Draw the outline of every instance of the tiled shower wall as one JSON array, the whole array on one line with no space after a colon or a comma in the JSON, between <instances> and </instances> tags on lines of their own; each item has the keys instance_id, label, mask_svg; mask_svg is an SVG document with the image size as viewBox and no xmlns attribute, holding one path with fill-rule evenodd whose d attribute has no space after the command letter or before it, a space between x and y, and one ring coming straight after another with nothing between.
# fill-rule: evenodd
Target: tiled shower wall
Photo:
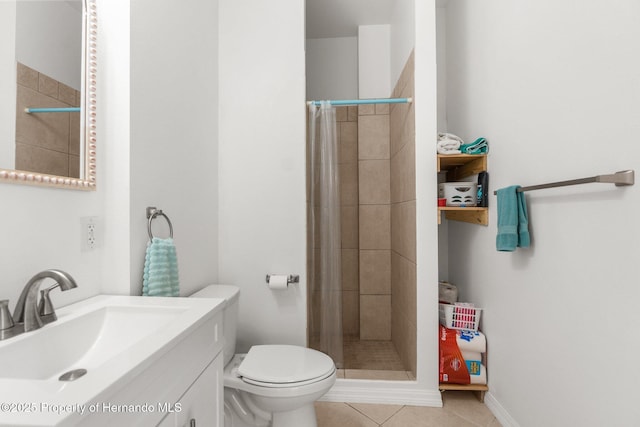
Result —
<instances>
[{"instance_id":1,"label":"tiled shower wall","mask_svg":"<svg viewBox=\"0 0 640 427\"><path fill-rule=\"evenodd\" d=\"M360 336L360 340L392 340L406 369L416 372L416 226L415 165L415 118L413 104L380 104L360 106L358 119L359 197ZM404 98L413 97L414 62L412 53L406 64L391 97Z\"/></svg>"},{"instance_id":2,"label":"tiled shower wall","mask_svg":"<svg viewBox=\"0 0 640 427\"><path fill-rule=\"evenodd\" d=\"M80 103L80 92L18 62L17 68L16 141L16 160L15 169L61 176L66 176L78 178L80 173L80 113L38 113L30 114L23 112L26 107L38 108L49 107L78 107Z\"/></svg>"},{"instance_id":3,"label":"tiled shower wall","mask_svg":"<svg viewBox=\"0 0 640 427\"><path fill-rule=\"evenodd\" d=\"M406 369L416 373L416 357L417 347L416 340L417 328L416 295L416 238L415 143L415 115L413 103L409 104L392 104L390 112L390 148L391 242L391 314L392 340ZM394 89L392 96L404 98L414 97L414 56L412 52Z\"/></svg>"},{"instance_id":4,"label":"tiled shower wall","mask_svg":"<svg viewBox=\"0 0 640 427\"><path fill-rule=\"evenodd\" d=\"M358 129L359 208L359 226L360 230L359 247L360 281L360 340L380 340L387 341L391 339L391 261L390 150L390 137L389 104L359 106Z\"/></svg>"}]
</instances>

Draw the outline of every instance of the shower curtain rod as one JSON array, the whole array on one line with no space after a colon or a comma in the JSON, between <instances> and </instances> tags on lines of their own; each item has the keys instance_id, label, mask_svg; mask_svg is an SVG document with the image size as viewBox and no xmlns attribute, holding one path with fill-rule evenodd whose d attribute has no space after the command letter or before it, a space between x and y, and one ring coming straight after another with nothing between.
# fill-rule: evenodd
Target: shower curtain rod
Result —
<instances>
[{"instance_id":1,"label":"shower curtain rod","mask_svg":"<svg viewBox=\"0 0 640 427\"><path fill-rule=\"evenodd\" d=\"M80 107L60 107L56 108L25 108L24 112L29 113L46 113L69 112L80 112Z\"/></svg>"},{"instance_id":2,"label":"shower curtain rod","mask_svg":"<svg viewBox=\"0 0 640 427\"><path fill-rule=\"evenodd\" d=\"M411 103L413 98L382 98L380 99L372 99L350 100L331 100L329 101L332 106L361 105L372 104L388 104ZM322 101L308 101L307 104L312 105L320 106Z\"/></svg>"}]
</instances>

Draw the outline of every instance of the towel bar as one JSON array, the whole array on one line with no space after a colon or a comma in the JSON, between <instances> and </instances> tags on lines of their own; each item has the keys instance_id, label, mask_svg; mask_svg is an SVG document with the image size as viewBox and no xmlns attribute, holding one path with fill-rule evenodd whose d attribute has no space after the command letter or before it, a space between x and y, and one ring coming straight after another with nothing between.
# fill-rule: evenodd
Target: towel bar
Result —
<instances>
[{"instance_id":1,"label":"towel bar","mask_svg":"<svg viewBox=\"0 0 640 427\"><path fill-rule=\"evenodd\" d=\"M624 171L619 171L613 174L598 175L596 176L578 179L562 181L525 187L518 188L516 192L523 192L535 190L559 187L590 183L611 183L617 186L627 186L634 185L634 170L626 170ZM494 191L494 195L496 195L498 191Z\"/></svg>"},{"instance_id":2,"label":"towel bar","mask_svg":"<svg viewBox=\"0 0 640 427\"><path fill-rule=\"evenodd\" d=\"M173 238L173 229L172 224L170 220L166 214L164 214L162 210L156 209L156 207L146 207L146 215L148 219L148 234L151 241L154 237L152 231L152 222L156 217L160 216L164 217L168 224L170 233L170 238Z\"/></svg>"}]
</instances>

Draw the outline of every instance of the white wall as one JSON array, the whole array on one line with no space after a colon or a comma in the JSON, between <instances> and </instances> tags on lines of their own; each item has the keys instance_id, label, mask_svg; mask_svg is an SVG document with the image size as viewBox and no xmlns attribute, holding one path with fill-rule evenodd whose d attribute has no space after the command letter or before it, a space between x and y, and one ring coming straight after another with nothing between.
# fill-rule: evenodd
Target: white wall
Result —
<instances>
[{"instance_id":1,"label":"white wall","mask_svg":"<svg viewBox=\"0 0 640 427\"><path fill-rule=\"evenodd\" d=\"M435 182L436 170L434 156L437 131L437 104L436 99L437 81L436 58L436 11L433 3L415 0L415 5L410 5L414 12L408 15L412 18L404 24L398 21L403 28L415 35L415 106L416 176L417 290L417 323L418 327L417 346L417 377L421 388L434 391L439 399L438 386L438 317L437 313L438 253L437 243L438 239L437 210L435 202L437 195ZM398 51L402 50L399 38L392 39L392 53L394 49L393 40L398 40Z\"/></svg>"},{"instance_id":2,"label":"white wall","mask_svg":"<svg viewBox=\"0 0 640 427\"><path fill-rule=\"evenodd\" d=\"M98 20L98 59L97 92L98 114L97 122L98 140L97 153L98 169L97 191L104 200L104 209L99 212L102 231L104 259L101 275L105 274L101 289L103 293L130 295L131 255L130 245L131 229L129 218L130 202L131 157L130 152L130 111L131 107L130 86L130 54L131 34L130 29L131 13L130 0L99 0L97 4Z\"/></svg>"},{"instance_id":3,"label":"white wall","mask_svg":"<svg viewBox=\"0 0 640 427\"><path fill-rule=\"evenodd\" d=\"M306 251L305 138L306 108L305 103L304 2L289 0L274 3L257 0L220 0L219 86L219 274L221 282L240 286L239 351L246 350L251 343L287 343L304 345L306 341ZM271 291L266 286L264 276L269 273L300 274L300 284L285 291Z\"/></svg>"},{"instance_id":4,"label":"white wall","mask_svg":"<svg viewBox=\"0 0 640 427\"><path fill-rule=\"evenodd\" d=\"M446 103L447 97L447 85L446 52L446 7L437 6L436 11L437 35L437 69L438 75L437 88L438 128L439 132L447 132L447 107Z\"/></svg>"},{"instance_id":5,"label":"white wall","mask_svg":"<svg viewBox=\"0 0 640 427\"><path fill-rule=\"evenodd\" d=\"M415 9L414 0L395 0L389 24L377 25L360 25L358 31L358 37L351 37L316 39L307 39L306 49L307 99L357 99L389 97L414 46L415 40Z\"/></svg>"},{"instance_id":6,"label":"white wall","mask_svg":"<svg viewBox=\"0 0 640 427\"><path fill-rule=\"evenodd\" d=\"M593 184L527 193L532 247L502 254L495 250L496 222L496 198L490 195L490 225L485 227L449 222L449 278L461 288L461 297L484 308L482 324L488 339L489 405L502 416L503 425L538 426L634 426L640 418L636 386L640 377L637 366L640 287L638 283L640 253L638 211L640 204L640 188ZM457 0L448 4L447 34L448 76L448 129L467 139L483 136L489 139L491 150L488 163L492 190L514 184L528 185L640 168L640 147L636 136L640 134L640 26L640 3L634 0L619 0L613 3L542 0L527 2Z\"/></svg>"},{"instance_id":7,"label":"white wall","mask_svg":"<svg viewBox=\"0 0 640 427\"><path fill-rule=\"evenodd\" d=\"M141 294L145 248L148 241L146 207L153 206L163 210L172 222L180 272L181 295L188 295L217 279L218 218L217 199L218 176L217 137L218 96L217 92L218 6L216 1L192 0L187 3L180 0L157 2L149 0L133 0L131 4L131 121L130 206L131 294ZM162 217L153 222L154 236L168 237L168 229Z\"/></svg>"},{"instance_id":8,"label":"white wall","mask_svg":"<svg viewBox=\"0 0 640 427\"><path fill-rule=\"evenodd\" d=\"M0 220L6 225L0 250L0 270L3 274L3 299L10 299L12 309L24 285L35 273L48 268L58 268L69 272L78 282L78 289L51 294L54 304L60 306L100 293L129 294L138 290L147 235L144 205L152 202L165 209L174 223L181 273L182 290L185 294L217 279L217 247L216 146L217 120L216 37L217 7L209 1L193 8L201 18L199 46L209 46L210 56L198 52L200 64L196 73L186 76L189 82L206 77L206 83L181 86L181 92L169 85L157 90L160 84L174 78L196 54L196 49L190 50L191 40L187 23L197 21L196 17L181 15L167 5L163 8L152 7L159 15L141 14L137 3L132 6L129 0L98 0L98 142L97 191L90 192L0 184L0 197L5 207L0 214ZM87 252L80 250L81 217L97 215L102 238L97 249ZM163 53L174 62L157 70L159 53L152 51L141 53L131 72L131 78L136 84L135 92L130 93L129 41L134 43L133 51L153 41L162 41ZM149 98L166 106L183 103L188 96L194 109L177 112L150 105ZM146 30L147 36L129 35L130 6L133 13L133 31ZM175 17L175 33L166 32L167 15ZM129 104L137 124L130 134ZM146 82L139 82L142 71L154 76ZM171 155L186 167L175 168L176 164L167 162ZM162 37L172 38L174 44L163 41ZM183 152L185 146L192 149Z\"/></svg>"},{"instance_id":9,"label":"white wall","mask_svg":"<svg viewBox=\"0 0 640 427\"><path fill-rule=\"evenodd\" d=\"M397 81L411 52L414 48L417 38L418 27L415 21L418 15L417 8L422 6L419 1L413 0L395 0L391 17L390 18L390 82L391 88L395 87ZM427 1L425 5L428 9L434 7L433 1ZM431 32L431 22L427 22L427 31Z\"/></svg>"},{"instance_id":10,"label":"white wall","mask_svg":"<svg viewBox=\"0 0 640 427\"><path fill-rule=\"evenodd\" d=\"M355 99L358 95L358 39L354 37L338 37L334 38L306 39L306 100L347 99Z\"/></svg>"},{"instance_id":11,"label":"white wall","mask_svg":"<svg viewBox=\"0 0 640 427\"><path fill-rule=\"evenodd\" d=\"M358 28L358 50L357 54L358 62L358 91L359 99L376 98L385 98L390 96L395 83L390 81L390 25L360 25Z\"/></svg>"},{"instance_id":12,"label":"white wall","mask_svg":"<svg viewBox=\"0 0 640 427\"><path fill-rule=\"evenodd\" d=\"M436 16L436 41L437 81L437 126L438 132L447 132L447 79L446 56L446 6L446 0L441 1L437 1ZM439 280L445 281L449 280L448 247L448 221L442 221L438 228L439 264ZM446 178L442 177L443 181Z\"/></svg>"},{"instance_id":13,"label":"white wall","mask_svg":"<svg viewBox=\"0 0 640 427\"><path fill-rule=\"evenodd\" d=\"M108 164L110 147L117 143L114 133L109 131L110 127L117 128L120 123L116 116L126 105L113 97L113 92L120 88L121 66L126 66L126 56L119 62L107 58L106 52L112 51L114 39L108 34L119 34L123 32L121 27L114 28L107 25L107 21L119 26L118 17L126 16L121 7L125 0L99 2L99 41L101 48L98 64L98 153L97 176L98 190L93 192L46 188L0 183L0 198L4 207L0 213L0 220L5 226L3 230L3 243L0 247L0 269L3 275L2 299L10 299L11 311L24 286L33 275L42 270L55 268L67 271L77 280L78 288L65 292L54 292L51 296L55 306L60 306L81 300L110 288L103 283L112 283L113 275L105 277L103 273L107 271L104 261L110 252L117 249L104 240L95 251L81 252L81 218L87 216L97 216L104 225L108 216L105 188L113 172ZM116 17L112 20L105 19L112 14Z\"/></svg>"},{"instance_id":14,"label":"white wall","mask_svg":"<svg viewBox=\"0 0 640 427\"><path fill-rule=\"evenodd\" d=\"M42 270L53 268L64 270L73 276L78 284L78 288L65 292L54 292L51 296L55 306L65 305L70 302L80 300L99 292L103 278L101 274L101 248L90 252L80 252L80 218L84 216L96 215L101 212L102 201L99 193L80 191L42 188L2 183L0 187L0 198L4 207L0 215L0 220L3 224L3 243L0 247L0 270L3 274L2 299L10 299L11 311L24 286L31 277ZM98 180L103 175L98 172Z\"/></svg>"}]
</instances>

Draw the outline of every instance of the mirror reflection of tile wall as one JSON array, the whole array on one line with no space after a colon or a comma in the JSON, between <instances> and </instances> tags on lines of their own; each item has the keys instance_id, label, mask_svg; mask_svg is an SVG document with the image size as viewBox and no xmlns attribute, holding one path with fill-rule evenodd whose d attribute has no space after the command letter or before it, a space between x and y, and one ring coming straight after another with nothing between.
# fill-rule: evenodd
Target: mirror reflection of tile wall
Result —
<instances>
[{"instance_id":1,"label":"mirror reflection of tile wall","mask_svg":"<svg viewBox=\"0 0 640 427\"><path fill-rule=\"evenodd\" d=\"M54 175L79 178L80 172L80 112L37 113L31 114L23 112L26 107L43 108L80 107L80 92L41 73L18 62L17 67L16 139L16 148L15 169Z\"/></svg>"}]
</instances>

